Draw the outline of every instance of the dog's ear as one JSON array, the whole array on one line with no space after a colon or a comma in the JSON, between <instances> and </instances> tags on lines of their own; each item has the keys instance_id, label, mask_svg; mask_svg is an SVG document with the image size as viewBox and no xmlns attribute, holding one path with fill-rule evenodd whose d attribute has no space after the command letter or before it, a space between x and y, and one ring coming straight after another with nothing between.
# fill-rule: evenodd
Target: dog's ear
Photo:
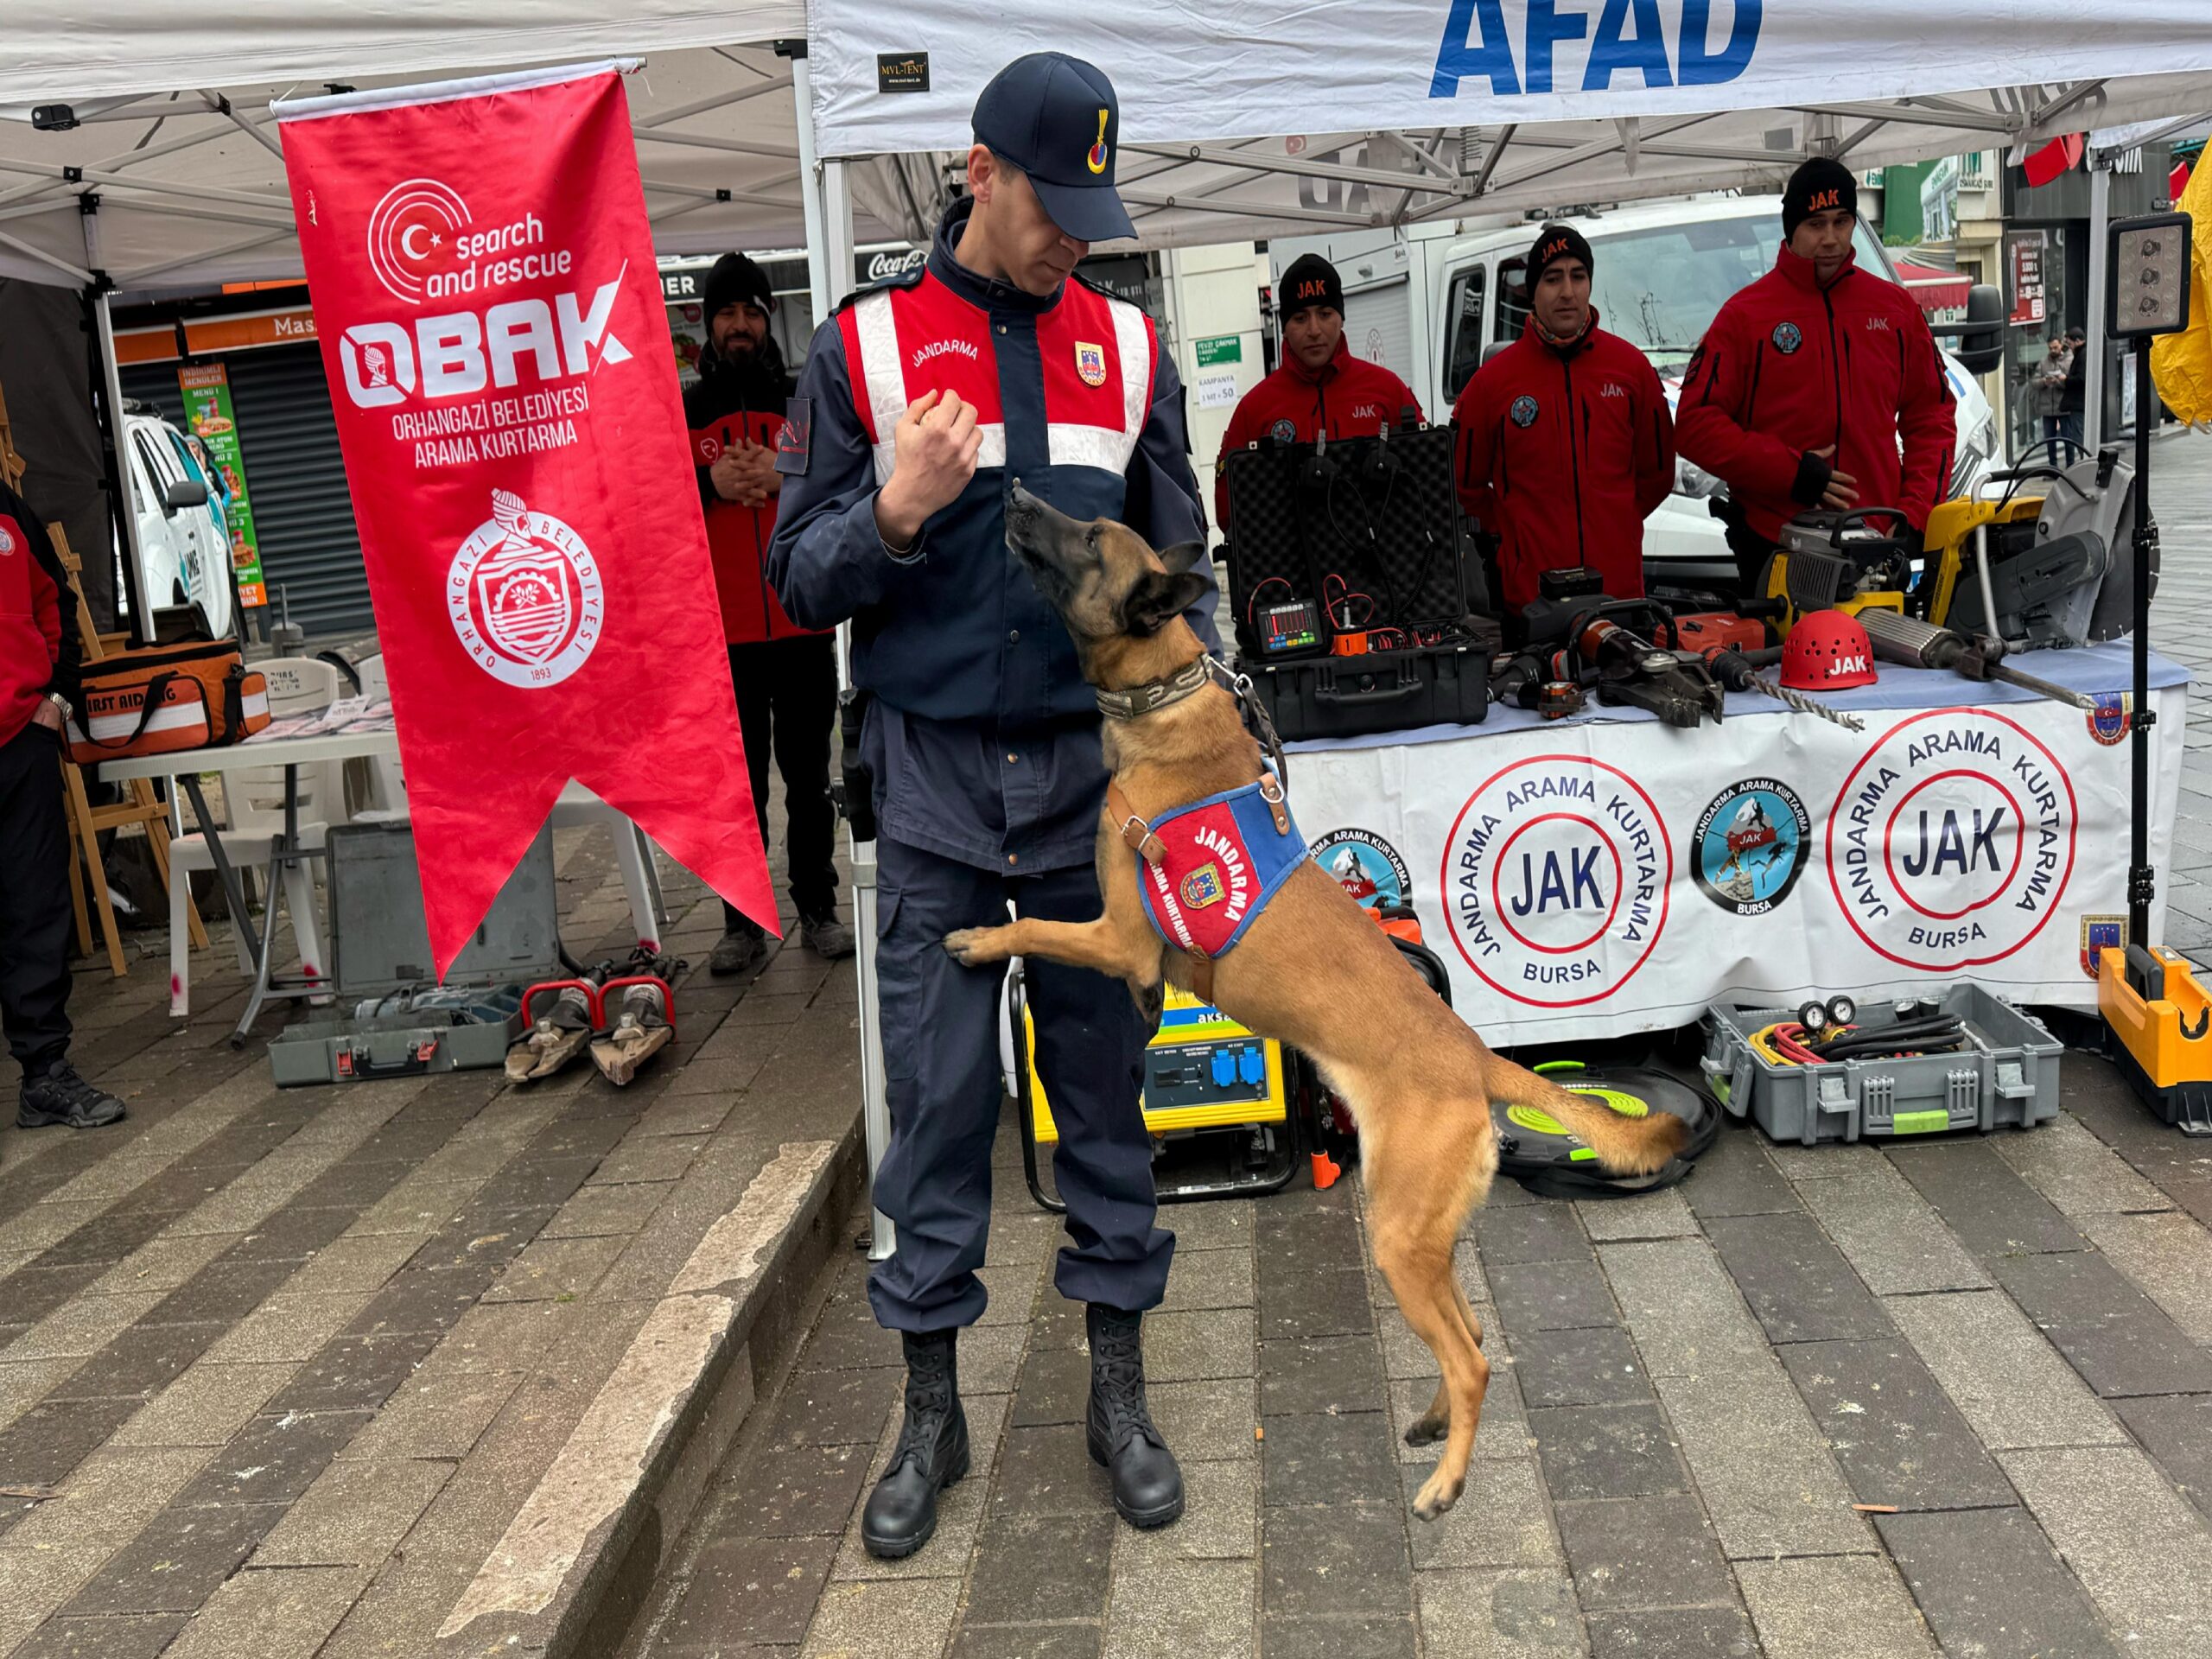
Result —
<instances>
[{"instance_id":1,"label":"dog's ear","mask_svg":"<svg viewBox=\"0 0 2212 1659\"><path fill-rule=\"evenodd\" d=\"M1170 575L1179 575L1192 569L1206 551L1205 541L1193 540L1160 550L1158 555Z\"/></svg>"},{"instance_id":2,"label":"dog's ear","mask_svg":"<svg viewBox=\"0 0 2212 1659\"><path fill-rule=\"evenodd\" d=\"M1121 613L1126 632L1146 638L1157 632L1215 585L1205 578L1190 572L1172 575L1147 570L1125 599Z\"/></svg>"}]
</instances>

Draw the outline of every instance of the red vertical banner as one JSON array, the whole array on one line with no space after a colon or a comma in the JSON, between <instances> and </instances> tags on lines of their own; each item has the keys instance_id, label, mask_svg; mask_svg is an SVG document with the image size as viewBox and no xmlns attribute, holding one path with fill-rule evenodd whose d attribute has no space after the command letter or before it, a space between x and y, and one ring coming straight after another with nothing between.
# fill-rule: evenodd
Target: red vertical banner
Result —
<instances>
[{"instance_id":1,"label":"red vertical banner","mask_svg":"<svg viewBox=\"0 0 2212 1659\"><path fill-rule=\"evenodd\" d=\"M708 549L624 91L616 66L600 66L278 104L287 170L391 694L423 876L430 941L441 975L468 939L570 778L589 787L744 912L772 930L777 923L749 787Z\"/></svg>"}]
</instances>

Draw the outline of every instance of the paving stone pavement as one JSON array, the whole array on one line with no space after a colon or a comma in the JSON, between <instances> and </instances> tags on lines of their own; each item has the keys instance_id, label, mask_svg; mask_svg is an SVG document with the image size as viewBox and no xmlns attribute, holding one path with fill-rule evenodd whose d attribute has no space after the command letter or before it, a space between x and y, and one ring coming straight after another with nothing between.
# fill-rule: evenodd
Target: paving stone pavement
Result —
<instances>
[{"instance_id":1,"label":"paving stone pavement","mask_svg":"<svg viewBox=\"0 0 2212 1659\"><path fill-rule=\"evenodd\" d=\"M962 1338L974 1470L945 1496L938 1537L906 1562L874 1562L858 1543L857 1511L898 1431L899 1351L868 1313L862 1261L838 1266L788 1381L741 1435L624 1650L626 1659L736 1656L1433 1655L2101 1655L2212 1652L2212 1353L2169 1305L2212 1257L2212 1237L2097 1127L2148 1124L2107 1065L2073 1056L2059 1124L2001 1140L1779 1158L1756 1130L1732 1127L1679 1192L1628 1204L1540 1200L1503 1183L1460 1246L1459 1274L1487 1330L1493 1377L1466 1497L1435 1525L1412 1521L1407 1502L1431 1461L1400 1438L1433 1388L1433 1367L1367 1263L1359 1184L1165 1209L1179 1241L1167 1306L1147 1327L1160 1419L1185 1463L1190 1507L1177 1526L1142 1535L1116 1521L1080 1427L1086 1380L1079 1318L1051 1283L1059 1225L1029 1201L1010 1129L999 1142L986 1320ZM2159 1248L2107 1253L2098 1239L2144 1223Z\"/></svg>"},{"instance_id":2,"label":"paving stone pavement","mask_svg":"<svg viewBox=\"0 0 2212 1659\"><path fill-rule=\"evenodd\" d=\"M1789 1149L1732 1128L1681 1189L1626 1204L1541 1202L1503 1184L1460 1243L1457 1271L1487 1329L1494 1375L1465 1498L1432 1527L1406 1506L1431 1459L1401 1437L1433 1390L1433 1364L1366 1264L1358 1183L1168 1210L1181 1242L1167 1305L1147 1323L1156 1413L1185 1465L1191 1507L1178 1526L1141 1535L1116 1521L1082 1442L1082 1323L1051 1284L1058 1229L1023 1192L1014 1142L1001 1141L985 1320L963 1340L976 1461L929 1548L905 1564L874 1563L857 1543L857 1510L897 1431L898 1347L868 1314L862 1262L841 1249L780 1324L793 1357L771 1369L681 1534L673 1527L626 1639L601 1631L575 1650L628 1659L912 1655L986 1659L1236 1656L2207 1655L2212 1639L2212 1149L2156 1125L2101 1061L2069 1056L2059 1121L2031 1133L1935 1146ZM156 934L130 979L79 968L77 1059L134 1109L111 1132L0 1132L0 1484L33 1494L0 1497L0 1655L349 1659L543 1650L543 1641L438 1635L461 1603L511 1589L485 1573L516 1527L564 1523L555 1467L581 1423L613 1418L655 1309L785 1147L849 1135L858 1090L851 975L786 950L747 992L693 975L680 989L683 1041L629 1091L573 1079L520 1091L482 1073L298 1092L269 1087L262 1052L223 1043L244 995L221 925L194 964L195 1016L168 1019ZM2157 497L2168 557L2156 626L2162 649L2212 668L2212 438L2163 443ZM2212 694L2194 687L2167 940L2212 961ZM566 937L586 955L621 947L626 916L601 839L578 831L558 840ZM696 960L720 930L715 904L671 872L672 944Z\"/></svg>"},{"instance_id":3,"label":"paving stone pavement","mask_svg":"<svg viewBox=\"0 0 2212 1659\"><path fill-rule=\"evenodd\" d=\"M664 860L671 947L696 965L677 985L680 1039L629 1089L607 1086L588 1066L525 1090L483 1071L286 1091L270 1084L263 1040L234 1054L225 1040L244 1001L227 922L193 963L195 1014L180 1023L166 1014L165 934L134 935L135 969L119 981L99 961L79 964L71 1006L79 1070L127 1100L130 1118L99 1133L0 1131L0 1655L294 1658L474 1651L436 1634L602 1393L687 1262L714 1258L709 1232L798 1148L855 1145L859 1077L853 972L788 947L748 986L709 979L703 962L721 926L719 900ZM577 830L556 836L564 939L586 959L626 954L635 937L603 832ZM269 1012L255 1033L265 1039L287 1016Z\"/></svg>"}]
</instances>

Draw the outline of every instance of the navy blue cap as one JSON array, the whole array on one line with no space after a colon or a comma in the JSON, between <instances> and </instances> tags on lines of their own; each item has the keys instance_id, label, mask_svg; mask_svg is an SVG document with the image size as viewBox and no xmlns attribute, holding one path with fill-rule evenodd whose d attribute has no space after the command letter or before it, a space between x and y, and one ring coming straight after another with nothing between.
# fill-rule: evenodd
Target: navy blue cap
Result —
<instances>
[{"instance_id":1,"label":"navy blue cap","mask_svg":"<svg viewBox=\"0 0 2212 1659\"><path fill-rule=\"evenodd\" d=\"M1119 102L1108 76L1093 65L1058 52L1027 54L1006 66L987 86L976 104L972 121L975 140L1026 174L1051 219L1066 235L1087 243L1134 238L1136 232L1114 186L1119 139Z\"/></svg>"}]
</instances>

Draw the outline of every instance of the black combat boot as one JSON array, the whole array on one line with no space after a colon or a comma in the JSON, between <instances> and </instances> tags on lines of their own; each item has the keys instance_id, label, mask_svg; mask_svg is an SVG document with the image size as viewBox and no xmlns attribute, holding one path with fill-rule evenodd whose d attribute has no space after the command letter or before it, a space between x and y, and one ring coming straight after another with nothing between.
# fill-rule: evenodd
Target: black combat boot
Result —
<instances>
[{"instance_id":1,"label":"black combat boot","mask_svg":"<svg viewBox=\"0 0 2212 1659\"><path fill-rule=\"evenodd\" d=\"M902 1333L907 1370L905 1422L889 1465L865 1505L861 1532L867 1552L879 1559L899 1559L912 1554L930 1539L937 1522L937 1494L969 1472L969 1448L967 1427L957 1390L956 1329L930 1333Z\"/></svg>"},{"instance_id":2,"label":"black combat boot","mask_svg":"<svg viewBox=\"0 0 2212 1659\"><path fill-rule=\"evenodd\" d=\"M1178 1464L1151 1420L1147 1404L1141 1340L1141 1315L1093 1303L1085 1306L1092 1369L1087 1424L1087 1446L1093 1459L1111 1472L1115 1507L1122 1518L1141 1529L1164 1526L1179 1518L1184 1510L1184 1487Z\"/></svg>"}]
</instances>

